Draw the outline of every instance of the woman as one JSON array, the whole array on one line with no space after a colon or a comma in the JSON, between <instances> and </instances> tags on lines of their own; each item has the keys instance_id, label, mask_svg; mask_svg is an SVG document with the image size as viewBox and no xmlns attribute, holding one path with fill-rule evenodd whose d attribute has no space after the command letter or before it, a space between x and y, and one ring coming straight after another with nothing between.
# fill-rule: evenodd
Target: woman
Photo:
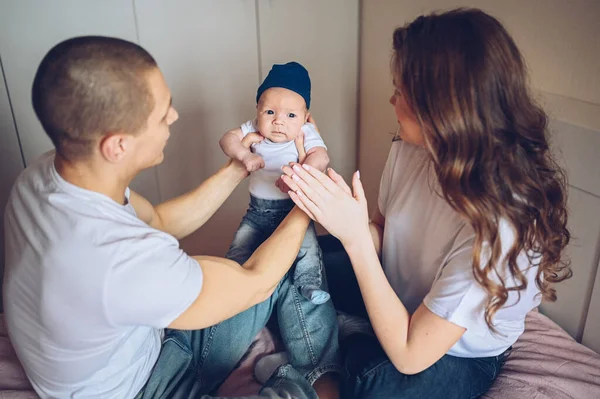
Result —
<instances>
[{"instance_id":1,"label":"woman","mask_svg":"<svg viewBox=\"0 0 600 399\"><path fill-rule=\"evenodd\" d=\"M550 156L547 135L547 117L529 96L524 62L513 40L497 20L478 10L460 10L420 17L394 32L392 67L394 92L389 102L394 106L399 125L381 180L377 210L369 223L365 197L358 172L353 176L352 191L332 169L325 175L309 167L283 168L293 201L340 240L349 257L375 336L359 333L345 340L347 379L342 398L473 398L489 390L509 349L523 331L525 315L545 298L555 300L555 292L551 285L570 276L570 268L560 257L570 237L567 227L565 176ZM332 275L340 272L328 270L332 287L340 284ZM344 303L344 298L334 297L336 303Z\"/></svg>"}]
</instances>

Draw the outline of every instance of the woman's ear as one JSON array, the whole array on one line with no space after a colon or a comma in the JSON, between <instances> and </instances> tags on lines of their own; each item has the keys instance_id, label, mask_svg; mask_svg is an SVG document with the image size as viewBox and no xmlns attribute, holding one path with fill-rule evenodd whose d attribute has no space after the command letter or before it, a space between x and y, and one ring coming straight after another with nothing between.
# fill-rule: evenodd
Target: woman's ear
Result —
<instances>
[{"instance_id":1,"label":"woman's ear","mask_svg":"<svg viewBox=\"0 0 600 399\"><path fill-rule=\"evenodd\" d=\"M305 122L303 123L307 123L309 118L310 118L310 111L307 110L306 114L305 112Z\"/></svg>"}]
</instances>

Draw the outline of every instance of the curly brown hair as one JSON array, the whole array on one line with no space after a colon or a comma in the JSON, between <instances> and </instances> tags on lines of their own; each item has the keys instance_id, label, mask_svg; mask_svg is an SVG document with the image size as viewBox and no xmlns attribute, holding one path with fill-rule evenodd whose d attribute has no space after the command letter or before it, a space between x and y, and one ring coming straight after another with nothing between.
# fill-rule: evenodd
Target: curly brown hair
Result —
<instances>
[{"instance_id":1,"label":"curly brown hair","mask_svg":"<svg viewBox=\"0 0 600 399\"><path fill-rule=\"evenodd\" d=\"M572 276L569 261L563 258L563 251L571 237L567 228L566 177L551 155L548 139L547 115L533 100L528 88L526 65L516 44L498 20L477 9L457 9L448 12L419 17L413 22L396 30L393 35L392 73L399 89L421 124L425 142L444 198L455 210L469 221L475 232L472 269L476 280L487 290L489 297L485 312L485 321L494 332L493 316L507 301L510 290L519 292L527 287L528 282L524 273L517 265L517 257L526 253L532 265L539 265L535 281L544 298L553 301L557 298L552 284ZM499 221L503 218L514 227L515 239L504 260L499 231ZM505 261L516 285L507 287L503 278Z\"/></svg>"}]
</instances>

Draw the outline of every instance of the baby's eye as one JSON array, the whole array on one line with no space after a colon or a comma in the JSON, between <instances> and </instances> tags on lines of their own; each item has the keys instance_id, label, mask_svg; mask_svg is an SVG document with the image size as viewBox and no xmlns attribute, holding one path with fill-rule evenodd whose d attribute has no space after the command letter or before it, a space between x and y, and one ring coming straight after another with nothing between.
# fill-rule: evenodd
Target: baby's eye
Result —
<instances>
[{"instance_id":1,"label":"baby's eye","mask_svg":"<svg viewBox=\"0 0 600 399\"><path fill-rule=\"evenodd\" d=\"M297 117L295 116L297 115L293 113L289 113L288 116L288 117L293 118Z\"/></svg>"},{"instance_id":2,"label":"baby's eye","mask_svg":"<svg viewBox=\"0 0 600 399\"><path fill-rule=\"evenodd\" d=\"M269 115L273 115L274 113L274 111L272 110L268 110L265 112Z\"/></svg>"}]
</instances>

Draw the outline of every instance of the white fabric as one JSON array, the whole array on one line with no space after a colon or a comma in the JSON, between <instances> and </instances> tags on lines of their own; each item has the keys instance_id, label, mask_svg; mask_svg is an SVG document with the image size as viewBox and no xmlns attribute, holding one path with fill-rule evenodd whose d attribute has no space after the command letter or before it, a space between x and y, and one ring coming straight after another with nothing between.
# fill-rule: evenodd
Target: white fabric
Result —
<instances>
[{"instance_id":1,"label":"white fabric","mask_svg":"<svg viewBox=\"0 0 600 399\"><path fill-rule=\"evenodd\" d=\"M10 337L32 385L41 397L131 398L145 385L160 351L162 329L171 323L195 300L202 286L202 271L198 264L181 250L175 238L148 226L137 217L131 204L121 205L106 196L74 186L62 179L54 167L54 155L52 151L26 169L16 181L5 212L6 263L4 294L5 317ZM129 198L129 189L123 194Z\"/></svg>"},{"instance_id":2,"label":"white fabric","mask_svg":"<svg viewBox=\"0 0 600 399\"><path fill-rule=\"evenodd\" d=\"M539 304L541 297L534 281L537 266L531 266L527 257L522 253L517 260L520 269L525 271L529 284L516 305L517 294L511 291L507 304L496 313L493 322L499 334L493 334L485 322L484 313L487 295L483 287L475 281L472 271L472 253L474 234L473 228L455 212L441 196L441 192L425 149L399 141L394 141L381 180L378 205L380 211L385 218L382 258L383 268L392 287L409 312L413 313L422 302L430 310L437 315L467 329L459 341L449 350L448 354L463 357L482 357L498 355L514 343L524 330L524 320L527 312ZM501 220L499 225L503 254L507 252L514 239L514 232L505 220ZM514 281L507 279L507 286L514 285ZM488 252L484 247L483 263Z\"/></svg>"},{"instance_id":3,"label":"white fabric","mask_svg":"<svg viewBox=\"0 0 600 399\"><path fill-rule=\"evenodd\" d=\"M262 142L253 145L252 151L262 157L265 163L265 167L252 173L250 177L249 190L253 196L264 199L289 199L289 195L280 191L274 184L282 174L281 166L298 161L298 152L293 140L288 142L280 143L275 143L265 138ZM301 127L304 134L304 147L307 152L311 149L317 147L322 147L326 149L325 144L313 123L306 123ZM249 120L241 126L244 136L251 132L259 132L253 120Z\"/></svg>"}]
</instances>

